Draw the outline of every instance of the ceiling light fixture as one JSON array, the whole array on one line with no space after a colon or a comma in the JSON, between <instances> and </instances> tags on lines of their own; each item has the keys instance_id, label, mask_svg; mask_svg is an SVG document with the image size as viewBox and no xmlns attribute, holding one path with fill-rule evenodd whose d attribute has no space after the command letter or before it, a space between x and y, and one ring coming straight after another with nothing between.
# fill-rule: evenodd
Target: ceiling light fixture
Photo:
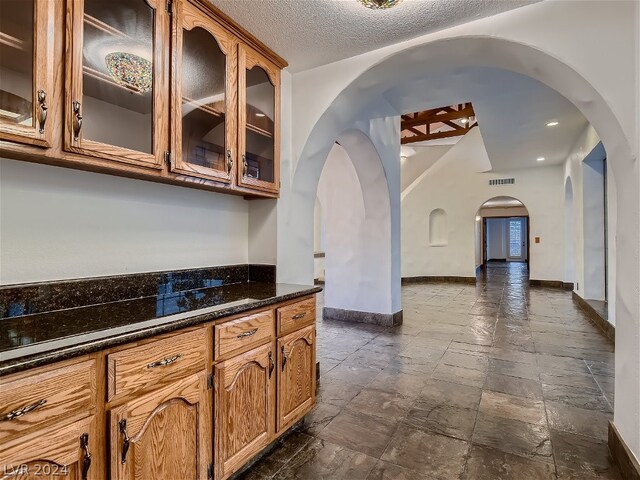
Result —
<instances>
[{"instance_id":1,"label":"ceiling light fixture","mask_svg":"<svg viewBox=\"0 0 640 480\"><path fill-rule=\"evenodd\" d=\"M545 125L548 127L553 127L558 125L560 123L557 121L550 121Z\"/></svg>"},{"instance_id":2,"label":"ceiling light fixture","mask_svg":"<svg viewBox=\"0 0 640 480\"><path fill-rule=\"evenodd\" d=\"M265 114L260 112L258 112L254 115L257 117L265 117Z\"/></svg>"},{"instance_id":3,"label":"ceiling light fixture","mask_svg":"<svg viewBox=\"0 0 640 480\"><path fill-rule=\"evenodd\" d=\"M545 157L538 157L537 160L538 162L542 162L545 161Z\"/></svg>"},{"instance_id":4,"label":"ceiling light fixture","mask_svg":"<svg viewBox=\"0 0 640 480\"><path fill-rule=\"evenodd\" d=\"M373 9L388 9L393 7L397 5L402 0L358 0L361 4L368 8Z\"/></svg>"},{"instance_id":5,"label":"ceiling light fixture","mask_svg":"<svg viewBox=\"0 0 640 480\"><path fill-rule=\"evenodd\" d=\"M469 122L469 118L463 118L459 121L461 121L461 123L465 124Z\"/></svg>"},{"instance_id":6,"label":"ceiling light fixture","mask_svg":"<svg viewBox=\"0 0 640 480\"><path fill-rule=\"evenodd\" d=\"M106 55L105 60L108 71L116 83L123 86L140 93L146 93L152 90L152 65L150 61L135 54L123 52L113 52Z\"/></svg>"}]
</instances>

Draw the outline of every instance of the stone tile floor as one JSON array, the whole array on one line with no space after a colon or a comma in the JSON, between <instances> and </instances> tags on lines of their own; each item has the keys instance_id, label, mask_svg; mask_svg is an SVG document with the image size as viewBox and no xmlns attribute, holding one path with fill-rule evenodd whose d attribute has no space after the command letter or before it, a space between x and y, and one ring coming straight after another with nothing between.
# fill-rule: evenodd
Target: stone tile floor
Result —
<instances>
[{"instance_id":1,"label":"stone tile floor","mask_svg":"<svg viewBox=\"0 0 640 480\"><path fill-rule=\"evenodd\" d=\"M607 454L607 426L613 410L614 348L573 303L570 292L528 286L526 266L512 263L490 266L475 285L437 284L407 285L402 288L404 325L392 328L321 321L323 296L319 294L317 352L321 373L317 408L309 414L302 429L291 435L241 477L245 479L424 480L467 480L620 479Z\"/></svg>"}]
</instances>

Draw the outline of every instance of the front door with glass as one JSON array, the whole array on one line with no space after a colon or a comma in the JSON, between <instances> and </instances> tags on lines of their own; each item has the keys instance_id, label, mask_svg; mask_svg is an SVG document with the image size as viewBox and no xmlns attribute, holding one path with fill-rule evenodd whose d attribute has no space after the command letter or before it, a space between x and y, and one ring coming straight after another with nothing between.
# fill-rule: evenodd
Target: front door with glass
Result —
<instances>
[{"instance_id":1,"label":"front door with glass","mask_svg":"<svg viewBox=\"0 0 640 480\"><path fill-rule=\"evenodd\" d=\"M509 218L507 226L508 244L508 261L523 261L527 260L527 239L528 235L527 230L527 218Z\"/></svg>"}]
</instances>

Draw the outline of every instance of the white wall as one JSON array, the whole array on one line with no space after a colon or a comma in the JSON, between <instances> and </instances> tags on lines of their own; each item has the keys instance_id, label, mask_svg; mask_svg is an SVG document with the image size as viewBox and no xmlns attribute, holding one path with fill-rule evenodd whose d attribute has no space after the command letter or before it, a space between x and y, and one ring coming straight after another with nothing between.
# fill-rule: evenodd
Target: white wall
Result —
<instances>
[{"instance_id":1,"label":"white wall","mask_svg":"<svg viewBox=\"0 0 640 480\"><path fill-rule=\"evenodd\" d=\"M475 163L488 161L481 135L481 128L476 128L466 135L440 159L436 165L429 170L404 193L402 201L402 276L474 276L477 263L475 257L475 217L481 205L486 201L496 196L511 196L523 202L530 215L530 237L540 236L541 240L539 244L532 243L530 249L530 275L533 280L563 280L564 234L562 209L557 208L563 201L563 171L561 166L542 166L510 172L490 173L476 173ZM432 247L427 240L429 210L442 207L448 214L449 241L446 246ZM514 177L516 181L514 185L489 186L489 179Z\"/></svg>"},{"instance_id":2,"label":"white wall","mask_svg":"<svg viewBox=\"0 0 640 480\"><path fill-rule=\"evenodd\" d=\"M196 267L242 263L248 262L248 202L240 197L105 175L2 159L0 165L0 284L7 284Z\"/></svg>"},{"instance_id":3,"label":"white wall","mask_svg":"<svg viewBox=\"0 0 640 480\"><path fill-rule=\"evenodd\" d=\"M253 199L247 202L248 212L248 262L255 264L276 264L277 260L277 199Z\"/></svg>"},{"instance_id":4,"label":"white wall","mask_svg":"<svg viewBox=\"0 0 640 480\"><path fill-rule=\"evenodd\" d=\"M605 184L604 169L605 153L601 143L582 161L583 203L583 220L582 229L584 264L584 275L583 282L584 298L605 301L605 282L606 278L605 263L606 256L605 251Z\"/></svg>"}]
</instances>

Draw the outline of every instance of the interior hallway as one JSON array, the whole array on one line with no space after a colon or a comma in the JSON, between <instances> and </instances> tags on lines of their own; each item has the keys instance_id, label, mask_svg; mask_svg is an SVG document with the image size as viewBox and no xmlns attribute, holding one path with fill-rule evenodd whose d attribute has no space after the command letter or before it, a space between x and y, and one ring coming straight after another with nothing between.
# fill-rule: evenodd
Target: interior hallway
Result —
<instances>
[{"instance_id":1,"label":"interior hallway","mask_svg":"<svg viewBox=\"0 0 640 480\"><path fill-rule=\"evenodd\" d=\"M477 285L429 284L403 286L404 325L394 328L321 321L322 295L318 307L318 358L321 370L318 406L308 417L303 430L292 435L243 476L248 479L431 479L516 480L620 478L607 459L607 423L612 417L614 378L614 348L573 303L570 292L529 286L525 263L492 263L479 277Z\"/></svg>"}]
</instances>

